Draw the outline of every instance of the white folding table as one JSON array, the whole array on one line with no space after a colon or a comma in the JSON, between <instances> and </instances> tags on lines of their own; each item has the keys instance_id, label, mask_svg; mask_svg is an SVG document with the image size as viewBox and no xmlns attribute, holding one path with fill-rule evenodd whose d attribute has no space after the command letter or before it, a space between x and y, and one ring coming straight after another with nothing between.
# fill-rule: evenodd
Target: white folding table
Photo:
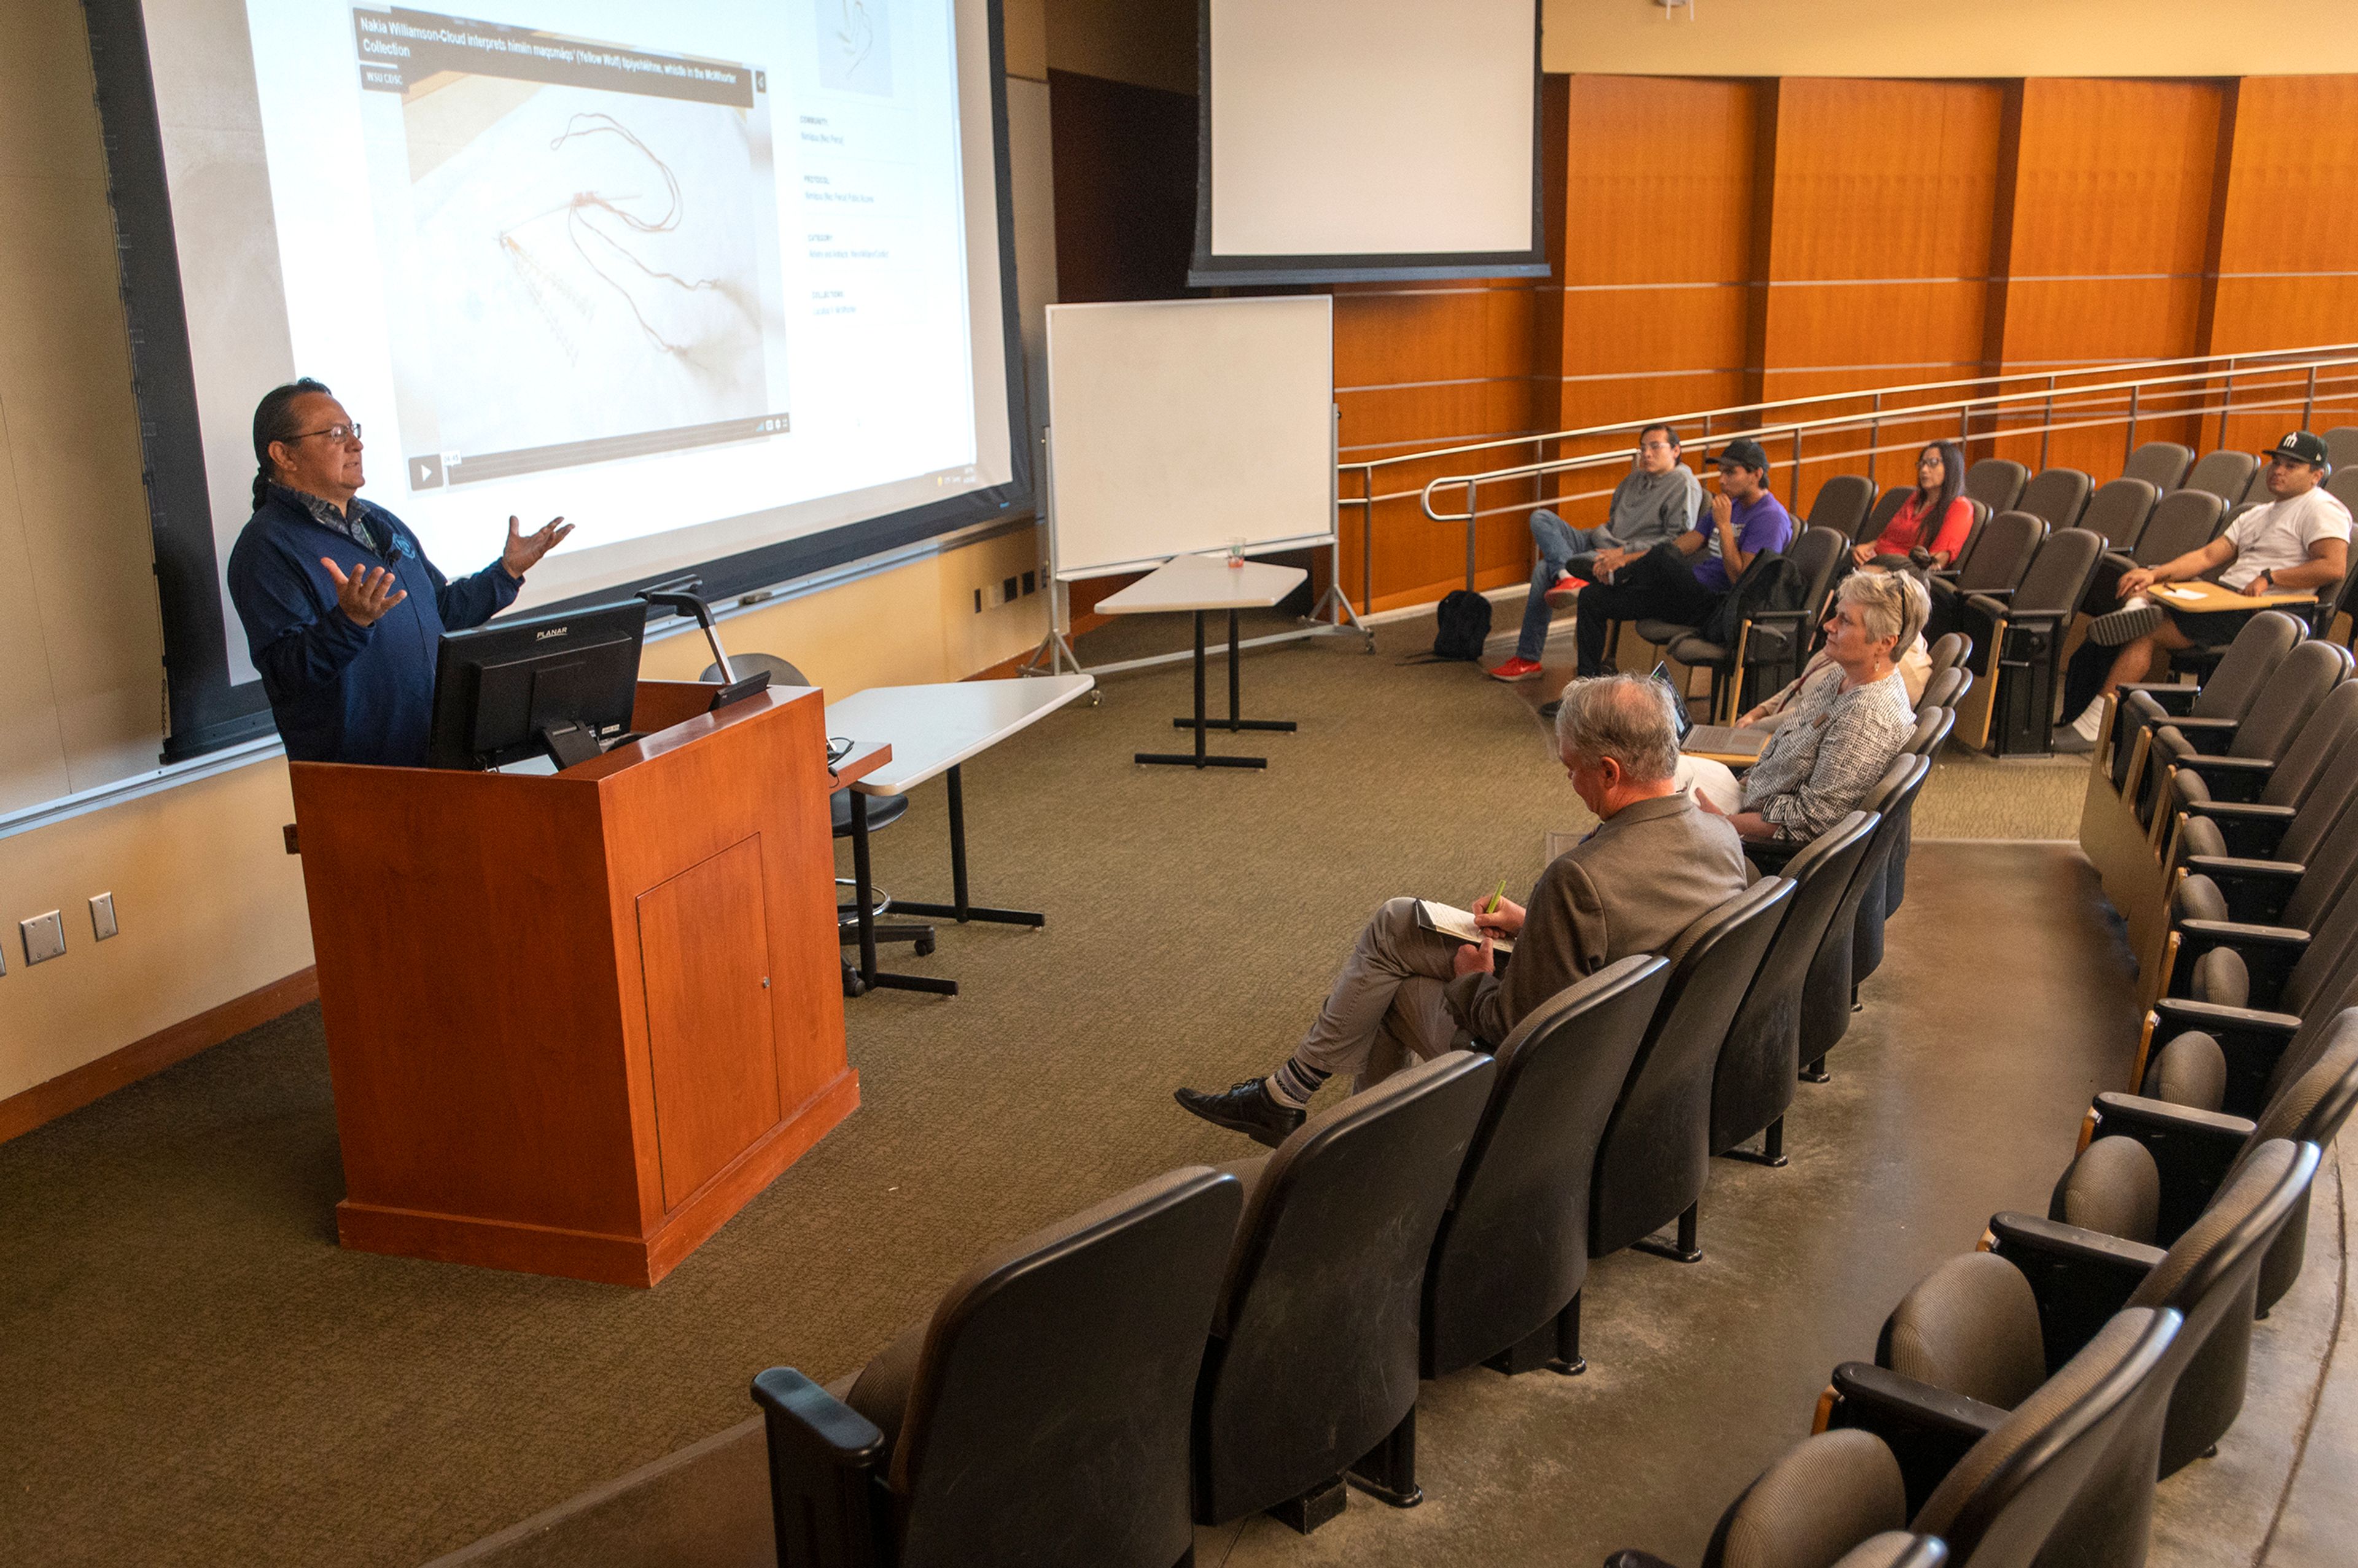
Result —
<instances>
[{"instance_id":1,"label":"white folding table","mask_svg":"<svg viewBox=\"0 0 2358 1568\"><path fill-rule=\"evenodd\" d=\"M1136 753L1137 763L1197 767L1264 768L1268 762L1261 757L1206 755L1206 741L1207 730L1293 731L1297 725L1292 720L1248 719L1240 717L1239 611L1244 608L1269 608L1282 600L1308 578L1305 569L1249 561L1232 565L1225 557L1180 556L1097 604L1098 611L1116 614L1193 611L1195 626L1194 717L1174 719L1174 727L1195 730L1194 754ZM1228 618L1228 717L1225 719L1208 719L1206 710L1206 613L1226 609Z\"/></svg>"},{"instance_id":2,"label":"white folding table","mask_svg":"<svg viewBox=\"0 0 2358 1568\"><path fill-rule=\"evenodd\" d=\"M877 962L870 869L866 797L904 793L939 774L946 774L953 901L946 904L894 900L893 912L936 918L1039 926L1045 923L1042 914L972 904L968 896L961 770L963 762L1083 696L1095 686L1094 676L1084 674L869 688L827 706L827 734L891 745L892 757L851 785L851 836L860 953L859 989L883 988L957 994L957 981L881 972Z\"/></svg>"}]
</instances>

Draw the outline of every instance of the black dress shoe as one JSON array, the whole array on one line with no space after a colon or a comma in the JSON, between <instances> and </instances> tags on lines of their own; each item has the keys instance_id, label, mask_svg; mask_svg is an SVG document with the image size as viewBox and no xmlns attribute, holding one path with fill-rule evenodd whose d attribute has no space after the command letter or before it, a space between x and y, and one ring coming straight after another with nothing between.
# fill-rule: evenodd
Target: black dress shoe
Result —
<instances>
[{"instance_id":1,"label":"black dress shoe","mask_svg":"<svg viewBox=\"0 0 2358 1568\"><path fill-rule=\"evenodd\" d=\"M1183 1087L1174 1092L1178 1105L1202 1119L1227 1129L1242 1132L1272 1148L1304 1123L1306 1112L1280 1105L1268 1093L1264 1080L1256 1078L1237 1083L1225 1092L1212 1093Z\"/></svg>"}]
</instances>

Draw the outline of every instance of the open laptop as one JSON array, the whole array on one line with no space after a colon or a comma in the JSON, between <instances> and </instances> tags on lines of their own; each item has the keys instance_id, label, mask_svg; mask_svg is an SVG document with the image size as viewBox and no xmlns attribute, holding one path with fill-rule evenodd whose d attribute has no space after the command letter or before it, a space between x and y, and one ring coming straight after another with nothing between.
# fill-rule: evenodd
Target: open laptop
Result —
<instances>
[{"instance_id":1,"label":"open laptop","mask_svg":"<svg viewBox=\"0 0 2358 1568\"><path fill-rule=\"evenodd\" d=\"M1682 752L1756 760L1770 737L1769 731L1715 725L1697 726L1693 722L1684 696L1678 689L1666 664L1657 664L1650 676L1671 693L1672 711Z\"/></svg>"}]
</instances>

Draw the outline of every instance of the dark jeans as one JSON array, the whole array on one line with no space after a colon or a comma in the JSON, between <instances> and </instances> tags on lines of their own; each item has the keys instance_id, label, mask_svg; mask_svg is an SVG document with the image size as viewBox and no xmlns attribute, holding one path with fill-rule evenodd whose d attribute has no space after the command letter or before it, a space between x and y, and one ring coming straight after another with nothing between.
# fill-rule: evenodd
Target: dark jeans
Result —
<instances>
[{"instance_id":1,"label":"dark jeans","mask_svg":"<svg viewBox=\"0 0 2358 1568\"><path fill-rule=\"evenodd\" d=\"M1682 554L1674 544L1664 544L1620 568L1613 583L1593 583L1581 590L1577 601L1575 632L1578 652L1577 674L1585 679L1604 673L1608 632L1615 622L1654 618L1682 625L1699 626L1706 620L1716 596L1695 580L1693 559Z\"/></svg>"}]
</instances>

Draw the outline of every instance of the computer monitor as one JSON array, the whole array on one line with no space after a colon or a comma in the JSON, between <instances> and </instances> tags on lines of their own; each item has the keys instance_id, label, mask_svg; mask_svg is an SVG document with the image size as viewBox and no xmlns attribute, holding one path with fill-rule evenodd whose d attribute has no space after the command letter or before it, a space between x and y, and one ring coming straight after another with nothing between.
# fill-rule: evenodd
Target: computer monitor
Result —
<instances>
[{"instance_id":1,"label":"computer monitor","mask_svg":"<svg viewBox=\"0 0 2358 1568\"><path fill-rule=\"evenodd\" d=\"M446 633L439 642L427 763L429 767L486 770L546 753L562 769L595 756L628 730L633 708L647 605L637 600L499 622L472 630Z\"/></svg>"}]
</instances>

